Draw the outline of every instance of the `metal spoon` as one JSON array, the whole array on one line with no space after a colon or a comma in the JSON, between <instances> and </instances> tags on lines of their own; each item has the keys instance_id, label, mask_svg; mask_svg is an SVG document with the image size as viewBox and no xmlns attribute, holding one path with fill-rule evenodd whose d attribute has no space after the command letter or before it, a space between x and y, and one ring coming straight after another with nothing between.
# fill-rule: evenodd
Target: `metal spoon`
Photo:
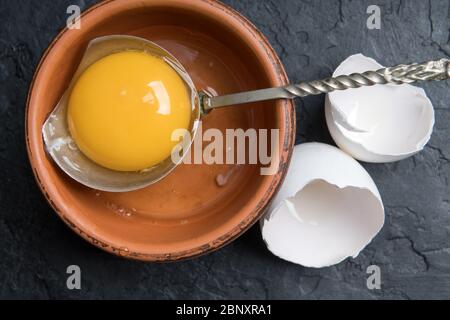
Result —
<instances>
[{"instance_id":1,"label":"metal spoon","mask_svg":"<svg viewBox=\"0 0 450 320\"><path fill-rule=\"evenodd\" d=\"M232 105L253 102L268 100L279 98L293 98L332 92L338 90L343 90L379 84L386 84L390 83L395 84L413 83L419 81L436 81L450 79L450 60L446 59L435 60L421 63L403 64L392 67L361 73L355 73L326 79L287 85L282 87L263 89L214 97L204 96L202 100L202 108L207 111L215 108Z\"/></svg>"},{"instance_id":2,"label":"metal spoon","mask_svg":"<svg viewBox=\"0 0 450 320\"><path fill-rule=\"evenodd\" d=\"M82 184L95 189L113 192L123 192L139 189L154 183L168 175L178 164L173 162L170 157L154 167L138 172L121 172L108 169L101 166L88 159L76 146L70 135L67 125L66 115L68 98L72 87L80 75L89 65L102 58L113 53L126 50L142 50L161 57L177 71L191 91L192 105L192 118L189 129L190 135L181 141L185 152L192 141L189 137L194 137L200 119L212 109L232 105L283 98L288 99L365 86L392 83L396 84L411 83L419 81L444 80L450 78L450 60L444 59L416 64L402 65L378 70L339 76L334 78L288 85L283 87L271 88L214 97L202 92L198 93L185 69L172 55L157 45L145 39L129 36L116 35L97 38L90 42L83 58L68 88L55 108L44 123L42 130L45 146L48 153L59 167L72 178Z\"/></svg>"}]
</instances>

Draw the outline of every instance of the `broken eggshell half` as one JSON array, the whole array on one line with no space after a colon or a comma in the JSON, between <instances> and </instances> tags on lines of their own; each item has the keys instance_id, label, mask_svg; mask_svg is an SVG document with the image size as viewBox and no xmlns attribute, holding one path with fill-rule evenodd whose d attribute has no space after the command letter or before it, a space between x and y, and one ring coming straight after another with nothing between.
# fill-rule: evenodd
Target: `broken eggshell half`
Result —
<instances>
[{"instance_id":1,"label":"broken eggshell half","mask_svg":"<svg viewBox=\"0 0 450 320\"><path fill-rule=\"evenodd\" d=\"M434 112L432 104L423 89L407 84L402 85L388 84L343 91L337 91L327 94L325 102L325 113L327 125L332 136L337 145L356 159L368 162L388 162L397 161L409 157L422 150L430 138L434 124ZM334 73L334 77L341 75L383 68L378 62L361 54L351 56L341 63Z\"/></svg>"},{"instance_id":2,"label":"broken eggshell half","mask_svg":"<svg viewBox=\"0 0 450 320\"><path fill-rule=\"evenodd\" d=\"M283 185L266 215L260 222L263 239L271 252L282 259L308 267L320 268L336 264L351 256L356 257L381 229L384 223L384 209L380 195L375 184L367 172L358 162L342 151L335 147L320 143L306 143L295 146L289 170Z\"/></svg>"}]
</instances>

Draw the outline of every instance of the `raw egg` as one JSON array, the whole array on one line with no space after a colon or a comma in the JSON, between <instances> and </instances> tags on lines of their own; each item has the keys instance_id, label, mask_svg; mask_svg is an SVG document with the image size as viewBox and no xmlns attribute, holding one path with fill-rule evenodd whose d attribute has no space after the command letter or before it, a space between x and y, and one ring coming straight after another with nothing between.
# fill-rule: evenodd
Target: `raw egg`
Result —
<instances>
[{"instance_id":1,"label":"raw egg","mask_svg":"<svg viewBox=\"0 0 450 320\"><path fill-rule=\"evenodd\" d=\"M89 66L80 76L74 85L69 98L67 116L70 133L79 149L90 159L100 165L113 170L122 171L137 171L152 167L169 157L177 142L170 139L175 129L185 129L189 128L192 109L192 102L188 87L180 75L164 59L142 51L123 51L106 56Z\"/></svg>"}]
</instances>

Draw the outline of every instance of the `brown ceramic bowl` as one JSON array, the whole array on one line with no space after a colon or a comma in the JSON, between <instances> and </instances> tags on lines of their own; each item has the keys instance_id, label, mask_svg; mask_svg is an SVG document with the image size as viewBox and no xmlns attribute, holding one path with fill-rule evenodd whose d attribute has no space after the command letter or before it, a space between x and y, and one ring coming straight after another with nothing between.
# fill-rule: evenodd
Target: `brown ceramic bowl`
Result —
<instances>
[{"instance_id":1,"label":"brown ceramic bowl","mask_svg":"<svg viewBox=\"0 0 450 320\"><path fill-rule=\"evenodd\" d=\"M223 94L266 87L285 85L288 81L282 65L266 39L248 20L232 9L214 0L110 0L101 2L82 14L80 30L63 30L51 44L40 61L30 88L26 114L26 141L30 160L36 179L43 193L55 211L74 231L93 244L109 252L135 259L150 261L173 261L200 255L218 249L241 234L260 218L283 180L294 144L295 112L291 101L281 100L215 110L204 118L203 128L280 128L280 164L278 172L271 176L261 176L258 165L233 166L225 165L181 165L170 175L156 184L134 192L120 193L99 192L85 187L73 181L55 166L44 150L41 129L44 121L65 90L88 42L95 37L114 34L136 35L155 42L169 51L184 65L199 90L207 89ZM217 175L231 173L227 185L219 187L216 182Z\"/></svg>"}]
</instances>

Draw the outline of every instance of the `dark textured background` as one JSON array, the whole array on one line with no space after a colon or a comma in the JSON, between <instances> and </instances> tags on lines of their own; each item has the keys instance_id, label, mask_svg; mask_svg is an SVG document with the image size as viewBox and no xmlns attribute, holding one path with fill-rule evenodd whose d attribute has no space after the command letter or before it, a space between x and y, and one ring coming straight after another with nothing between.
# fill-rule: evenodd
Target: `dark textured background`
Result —
<instances>
[{"instance_id":1,"label":"dark textured background","mask_svg":"<svg viewBox=\"0 0 450 320\"><path fill-rule=\"evenodd\" d=\"M305 268L280 260L267 251L256 227L220 251L194 260L168 265L148 264L120 259L96 249L69 230L52 211L38 190L29 167L24 141L24 109L28 87L39 58L52 39L65 24L67 5L78 4L84 9L96 1L58 0L0 0L0 285L0 298L150 298L165 299L188 298L198 299L243 298L277 299L322 298L450 298L450 118L449 93L450 81L424 85L436 109L436 123L433 136L425 150L416 156L397 163L365 165L380 189L386 208L386 223L382 231L357 259L350 259L336 266L318 270ZM224 1L252 20L269 39L284 63L292 81L327 77L341 61L351 54L360 52L373 57L385 65L449 56L450 9L448 0L397 0L343 1L317 0L226 0ZM312 141L331 142L324 120L323 96L297 100L297 142ZM82 268L82 291L66 290L66 266L76 264ZM372 264L380 265L382 273L382 290L369 291L366 287L366 267ZM369 4L378 4L382 10L382 29L370 31L366 28L366 9Z\"/></svg>"}]
</instances>

